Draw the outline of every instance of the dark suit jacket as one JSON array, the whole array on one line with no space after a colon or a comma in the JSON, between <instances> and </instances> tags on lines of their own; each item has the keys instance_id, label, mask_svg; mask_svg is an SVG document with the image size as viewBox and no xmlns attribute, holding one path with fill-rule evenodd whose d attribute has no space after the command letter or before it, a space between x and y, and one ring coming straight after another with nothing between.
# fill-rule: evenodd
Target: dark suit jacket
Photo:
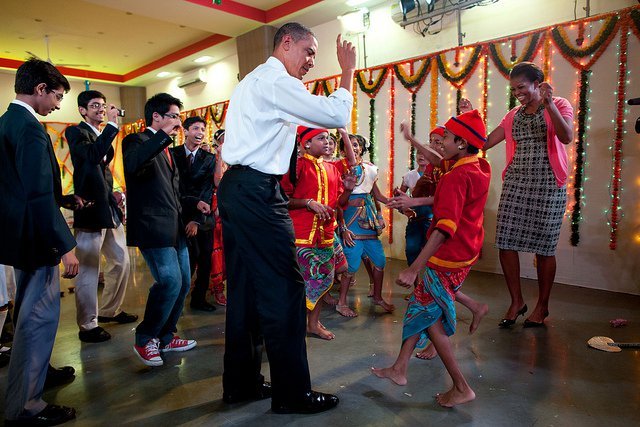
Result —
<instances>
[{"instance_id":1,"label":"dark suit jacket","mask_svg":"<svg viewBox=\"0 0 640 427\"><path fill-rule=\"evenodd\" d=\"M160 129L155 135L148 129L141 133L129 134L123 141L123 155L124 171L127 188L127 245L143 248L176 247L179 237L185 235L184 226L181 219L181 207L179 199L179 173L177 168L171 167L168 158L162 151L172 143L172 139Z\"/></svg>"},{"instance_id":2,"label":"dark suit jacket","mask_svg":"<svg viewBox=\"0 0 640 427\"><path fill-rule=\"evenodd\" d=\"M25 108L16 104L10 104L6 113L0 117L0 263L13 266L19 269L28 271L45 266L54 266L59 264L61 257L75 247L76 243L60 211L62 200L60 169L50 140L41 123Z\"/></svg>"},{"instance_id":3,"label":"dark suit jacket","mask_svg":"<svg viewBox=\"0 0 640 427\"><path fill-rule=\"evenodd\" d=\"M171 148L176 165L179 170L180 180L180 197L182 208L182 213L185 223L195 221L201 224L205 222L204 216L196 207L200 200L210 205L212 204L215 163L215 155L202 149L197 150L193 164L189 167L184 145Z\"/></svg>"},{"instance_id":4,"label":"dark suit jacket","mask_svg":"<svg viewBox=\"0 0 640 427\"><path fill-rule=\"evenodd\" d=\"M77 126L71 126L66 129L65 134L68 143L74 170L73 175L74 193L88 201L93 201L94 205L74 212L74 227L96 231L106 228L114 228L113 212L117 212L118 218L122 221L122 214L113 195L113 179L108 165L114 156L114 150L111 144L118 133L118 129L112 125L106 125L99 138L86 122L82 122Z\"/></svg>"}]
</instances>

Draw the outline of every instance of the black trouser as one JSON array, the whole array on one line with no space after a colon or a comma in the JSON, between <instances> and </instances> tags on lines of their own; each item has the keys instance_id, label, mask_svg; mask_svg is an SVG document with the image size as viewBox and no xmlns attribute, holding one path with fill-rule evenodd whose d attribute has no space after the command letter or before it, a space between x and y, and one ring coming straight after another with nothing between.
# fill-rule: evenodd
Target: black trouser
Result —
<instances>
[{"instance_id":1,"label":"black trouser","mask_svg":"<svg viewBox=\"0 0 640 427\"><path fill-rule=\"evenodd\" d=\"M287 208L287 199L281 189L278 178L246 167L232 167L224 175L218 191L219 211L221 217L227 276L227 301L223 387L226 394L242 394L253 389L264 380L260 373L263 338L270 366L273 401L279 403L293 403L311 389L305 341L306 327L305 287L296 261L293 226Z\"/></svg>"},{"instance_id":2,"label":"black trouser","mask_svg":"<svg viewBox=\"0 0 640 427\"><path fill-rule=\"evenodd\" d=\"M197 265L197 275L194 283L194 287L191 293L191 303L204 302L209 285L209 281L211 269L211 258L213 250L213 229L205 231L199 229L196 235L187 239L187 245L189 253L191 275L193 275Z\"/></svg>"}]
</instances>

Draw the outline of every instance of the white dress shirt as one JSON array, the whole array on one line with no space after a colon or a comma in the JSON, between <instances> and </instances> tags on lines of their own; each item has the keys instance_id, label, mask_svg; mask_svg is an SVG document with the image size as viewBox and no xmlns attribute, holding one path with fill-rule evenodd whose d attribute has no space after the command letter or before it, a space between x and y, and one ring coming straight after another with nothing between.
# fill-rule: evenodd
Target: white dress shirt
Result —
<instances>
[{"instance_id":1,"label":"white dress shirt","mask_svg":"<svg viewBox=\"0 0 640 427\"><path fill-rule=\"evenodd\" d=\"M270 57L267 61L259 66L250 73L238 84L231 97L226 118L225 142L222 147L222 158L228 165L245 165L267 174L284 175L288 170L298 125L329 129L345 127L350 118L353 101L352 96L346 89L339 88L328 97L312 95L300 80L288 74L283 64L276 57Z\"/></svg>"}]
</instances>

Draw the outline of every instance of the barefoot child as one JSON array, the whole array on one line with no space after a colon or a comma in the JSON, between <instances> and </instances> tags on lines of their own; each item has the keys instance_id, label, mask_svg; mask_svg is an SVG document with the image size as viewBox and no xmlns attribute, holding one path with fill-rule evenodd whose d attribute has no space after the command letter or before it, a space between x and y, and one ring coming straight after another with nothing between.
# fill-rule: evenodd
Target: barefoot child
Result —
<instances>
[{"instance_id":1,"label":"barefoot child","mask_svg":"<svg viewBox=\"0 0 640 427\"><path fill-rule=\"evenodd\" d=\"M388 378L400 385L406 385L408 363L414 349L418 343L430 338L453 381L452 389L435 397L441 406L450 407L473 400L475 395L459 368L448 337L455 332L456 319L454 302L456 289L460 287L473 263L477 260L483 241L483 210L487 199L490 179L490 167L486 161L477 157L478 151L486 142L486 132L484 124L476 109L450 119L445 125L445 132L441 151L444 158L456 161L452 167L441 179L437 186L434 203L434 215L427 242L419 255L409 268L401 272L396 282L401 286L409 287L419 280L406 312L403 329L403 344L395 363L390 367L381 369L373 368L373 373L382 378Z\"/></svg>"},{"instance_id":2,"label":"barefoot child","mask_svg":"<svg viewBox=\"0 0 640 427\"><path fill-rule=\"evenodd\" d=\"M355 183L354 177L347 174L348 168L345 163L336 163L346 165L341 169L333 163L324 161L323 156L329 149L329 132L325 129L317 129L298 126L298 142L304 151L303 155L297 159L295 171L291 171L283 177L281 185L290 197L289 202L289 211L294 225L296 253L298 262L305 284L308 315L307 322L307 332L329 341L336 336L319 322L319 318L323 296L332 286L335 272L336 262L340 265L345 263L334 256L335 211L340 203L345 204ZM354 154L348 155L355 164ZM345 183L343 187L343 174Z\"/></svg>"},{"instance_id":3,"label":"barefoot child","mask_svg":"<svg viewBox=\"0 0 640 427\"><path fill-rule=\"evenodd\" d=\"M428 209L428 220L424 228L420 230L414 230L410 240L407 226L407 245L406 253L408 265L413 263L426 243L428 229L431 225L433 198L437 184L444 173L448 171L455 161L451 160L440 160L436 158L434 163L429 162L425 172L416 184L411 198L404 195L394 197L388 206L402 210L409 208L414 209L418 206ZM481 319L488 313L488 306L483 303L479 303L457 289L456 294L456 301L469 309L473 316L468 333L473 334L477 328ZM430 149L439 149L442 145L445 128L438 126L431 131L429 145ZM405 137L418 151L423 157L428 158L432 153L408 133L408 128L406 128ZM430 341L426 348L416 354L417 359L430 360L437 356L436 350ZM469 104L461 104L461 112L467 112L472 110ZM420 211L416 210L419 218ZM405 299L409 300L411 294ZM430 206L420 206L425 204Z\"/></svg>"}]
</instances>

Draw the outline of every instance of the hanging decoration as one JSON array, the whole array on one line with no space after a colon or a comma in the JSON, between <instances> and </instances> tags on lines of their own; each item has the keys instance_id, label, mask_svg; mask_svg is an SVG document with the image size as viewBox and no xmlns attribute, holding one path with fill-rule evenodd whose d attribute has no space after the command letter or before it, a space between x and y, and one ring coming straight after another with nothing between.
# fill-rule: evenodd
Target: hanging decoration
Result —
<instances>
[{"instance_id":1,"label":"hanging decoration","mask_svg":"<svg viewBox=\"0 0 640 427\"><path fill-rule=\"evenodd\" d=\"M432 64L431 76L430 99L430 130L435 128L438 124L438 99L439 93L438 86L438 82L437 63L434 61Z\"/></svg>"},{"instance_id":2,"label":"hanging decoration","mask_svg":"<svg viewBox=\"0 0 640 427\"><path fill-rule=\"evenodd\" d=\"M576 68L581 69L589 69L599 58L605 50L617 32L619 18L616 14L605 19L600 30L590 43L586 43L585 38L579 36L577 40L583 45L574 46L568 35L564 27L558 26L552 29L550 33L553 41L563 57ZM585 64L580 61L587 56L592 56ZM584 21L577 24L583 29Z\"/></svg>"},{"instance_id":3,"label":"hanging decoration","mask_svg":"<svg viewBox=\"0 0 640 427\"><path fill-rule=\"evenodd\" d=\"M640 39L640 9L634 9L630 11L629 17L630 21L629 24L631 28L637 37Z\"/></svg>"},{"instance_id":4,"label":"hanging decoration","mask_svg":"<svg viewBox=\"0 0 640 427\"><path fill-rule=\"evenodd\" d=\"M375 164L377 152L376 154L375 138L376 134L375 123L375 98L381 88L386 80L388 73L392 73L392 68L383 67L383 68L364 70L356 72L356 80L361 90L370 98L369 103L370 107L369 116L369 150L370 161ZM365 72L368 72L368 80L365 76ZM374 77L374 70L376 74Z\"/></svg>"},{"instance_id":5,"label":"hanging decoration","mask_svg":"<svg viewBox=\"0 0 640 427\"><path fill-rule=\"evenodd\" d=\"M416 105L416 94L422 86L431 67L432 57L426 57L406 63L397 63L392 66L396 76L401 83L411 94L411 134L415 137ZM416 153L414 147L410 147L409 152L410 157L409 162L409 169L415 169L415 157ZM410 69L408 74L406 70L407 66ZM416 63L420 64L416 70Z\"/></svg>"},{"instance_id":6,"label":"hanging decoration","mask_svg":"<svg viewBox=\"0 0 640 427\"><path fill-rule=\"evenodd\" d=\"M575 150L573 195L574 201L571 216L571 233L570 242L572 246L578 246L580 239L579 226L582 219L581 212L583 191L584 173L584 166L586 153L585 146L586 123L587 113L587 95L589 88L589 78L591 71L585 70L580 71L579 94L578 119L578 137Z\"/></svg>"},{"instance_id":7,"label":"hanging decoration","mask_svg":"<svg viewBox=\"0 0 640 427\"><path fill-rule=\"evenodd\" d=\"M221 128L225 120L228 107L228 101L225 101L214 104L210 106L211 119L214 125L219 129Z\"/></svg>"},{"instance_id":8,"label":"hanging decoration","mask_svg":"<svg viewBox=\"0 0 640 427\"><path fill-rule=\"evenodd\" d=\"M514 65L521 62L531 62L539 52L543 38L541 37L542 33L538 31L524 36L508 39L511 43L511 56L508 60L504 56L500 46L506 42L495 42L488 45L490 55L497 69L504 78L509 79L509 74ZM519 57L515 55L516 41L525 39L525 44Z\"/></svg>"},{"instance_id":9,"label":"hanging decoration","mask_svg":"<svg viewBox=\"0 0 640 427\"><path fill-rule=\"evenodd\" d=\"M357 89L357 85L355 81L356 77L354 75L354 81L352 85L352 91L353 103L351 115L351 134L357 134L358 130L358 104Z\"/></svg>"},{"instance_id":10,"label":"hanging decoration","mask_svg":"<svg viewBox=\"0 0 640 427\"><path fill-rule=\"evenodd\" d=\"M470 48L471 53L467 62L463 67L460 67L459 58L460 52L464 49L460 48L456 49L456 59L452 67L447 61L446 52L442 52L436 56L438 67L441 75L457 89L461 89L471 76L477 67L482 49L482 45L478 45ZM455 72L453 68L459 68L461 69Z\"/></svg>"},{"instance_id":11,"label":"hanging decoration","mask_svg":"<svg viewBox=\"0 0 640 427\"><path fill-rule=\"evenodd\" d=\"M395 79L391 75L390 82L390 92L389 94L390 100L389 136L388 134L389 146L389 154L388 183L388 187L389 191L388 194L393 195L394 184L395 178L394 174L395 170ZM394 209L387 209L388 213L388 240L389 244L393 244L393 227Z\"/></svg>"},{"instance_id":12,"label":"hanging decoration","mask_svg":"<svg viewBox=\"0 0 640 427\"><path fill-rule=\"evenodd\" d=\"M627 55L629 28L628 22L626 19L622 21L619 49L619 54L618 83L616 93L615 139L614 140L612 150L613 160L612 180L610 185L611 199L611 207L609 213L610 239L609 248L614 251L617 246L617 231L621 215L620 208L621 175L622 153L622 148L624 133L625 96L627 77Z\"/></svg>"},{"instance_id":13,"label":"hanging decoration","mask_svg":"<svg viewBox=\"0 0 640 427\"><path fill-rule=\"evenodd\" d=\"M488 100L489 80L488 73L489 75L488 65L489 57L488 50L485 50L482 60L483 61L482 68L483 75L481 97L481 111L483 120L486 128L488 126ZM486 150L481 150L481 157L486 159Z\"/></svg>"}]
</instances>

